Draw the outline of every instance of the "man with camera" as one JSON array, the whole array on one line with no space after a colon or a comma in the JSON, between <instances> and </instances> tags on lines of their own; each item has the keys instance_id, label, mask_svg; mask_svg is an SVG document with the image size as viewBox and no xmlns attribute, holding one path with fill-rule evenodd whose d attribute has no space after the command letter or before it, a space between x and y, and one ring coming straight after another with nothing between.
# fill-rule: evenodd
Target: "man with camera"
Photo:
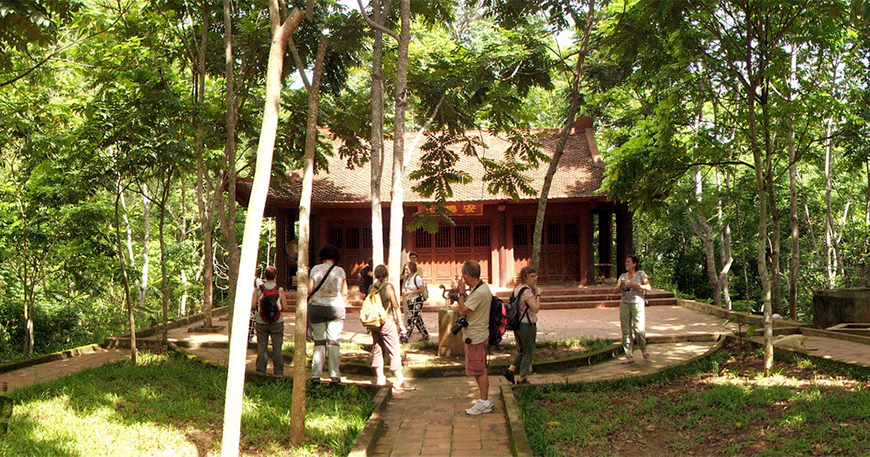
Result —
<instances>
[{"instance_id":1,"label":"man with camera","mask_svg":"<svg viewBox=\"0 0 870 457\"><path fill-rule=\"evenodd\" d=\"M472 260L467 260L462 267L462 276L458 283L458 288L461 292L459 296L458 307L460 317L455 327L462 327L462 334L465 344L465 357L466 375L475 377L480 393L480 398L472 407L467 409L466 414L475 415L491 412L493 407L493 403L488 394L489 383L486 364L486 347L489 334L489 317L492 295L488 285L480 280L480 265ZM460 319L465 319L464 327ZM466 293L466 286L471 290Z\"/></svg>"}]
</instances>

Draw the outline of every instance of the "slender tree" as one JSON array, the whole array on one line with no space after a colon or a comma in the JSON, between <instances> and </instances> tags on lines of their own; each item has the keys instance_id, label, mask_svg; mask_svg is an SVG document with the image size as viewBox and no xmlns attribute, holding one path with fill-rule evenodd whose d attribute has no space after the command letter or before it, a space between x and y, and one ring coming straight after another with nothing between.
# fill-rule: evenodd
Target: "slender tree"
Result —
<instances>
[{"instance_id":1,"label":"slender tree","mask_svg":"<svg viewBox=\"0 0 870 457\"><path fill-rule=\"evenodd\" d=\"M230 344L222 445L222 456L238 456L247 339L238 335L247 335L249 297L253 295L253 282L248 279L255 276L256 263L262 220L271 173L272 158L277 128L284 58L287 44L303 17L302 11L295 8L286 15L282 15L278 0L270 0L269 9L271 40L266 80L266 97L261 130L257 151L257 165L250 197L239 266L239 277L236 283L236 290ZM300 287L300 294L305 295L305 287ZM297 325L297 333L301 326Z\"/></svg>"}]
</instances>

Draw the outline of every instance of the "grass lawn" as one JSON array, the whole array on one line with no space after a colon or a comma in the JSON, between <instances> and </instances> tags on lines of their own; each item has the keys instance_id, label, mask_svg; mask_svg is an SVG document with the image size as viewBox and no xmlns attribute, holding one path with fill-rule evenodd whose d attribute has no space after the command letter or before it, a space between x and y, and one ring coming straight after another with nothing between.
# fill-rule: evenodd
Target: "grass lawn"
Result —
<instances>
[{"instance_id":1,"label":"grass lawn","mask_svg":"<svg viewBox=\"0 0 870 457\"><path fill-rule=\"evenodd\" d=\"M142 354L140 366L133 367L126 361L80 372L45 384L16 390L9 395L16 401L7 439L0 440L0 455L55 456L189 456L216 455L220 453L226 372L175 356ZM372 390L355 386L333 387L320 386L308 390L306 425L310 441L300 448L288 449L292 381L287 379L246 383L241 432L242 455L296 456L301 455L347 455L374 407Z\"/></svg>"},{"instance_id":2,"label":"grass lawn","mask_svg":"<svg viewBox=\"0 0 870 457\"><path fill-rule=\"evenodd\" d=\"M599 383L519 388L517 399L534 454L550 456L603 455L789 455L810 454L833 455L870 455L870 370L838 363L791 356L777 357L774 377L763 377L762 357L758 351L740 348L733 342L726 349L690 366L674 368L646 380L632 379Z\"/></svg>"}]
</instances>

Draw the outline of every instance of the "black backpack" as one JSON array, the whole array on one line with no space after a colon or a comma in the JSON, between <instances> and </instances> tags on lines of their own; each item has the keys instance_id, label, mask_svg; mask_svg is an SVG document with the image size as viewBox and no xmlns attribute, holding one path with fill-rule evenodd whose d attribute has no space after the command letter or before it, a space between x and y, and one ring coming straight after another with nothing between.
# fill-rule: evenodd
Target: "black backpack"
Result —
<instances>
[{"instance_id":1,"label":"black backpack","mask_svg":"<svg viewBox=\"0 0 870 457\"><path fill-rule=\"evenodd\" d=\"M507 329L508 318L506 306L497 296L493 295L492 297L489 318L489 335L487 343L488 348L495 348L502 340L504 334Z\"/></svg>"},{"instance_id":2,"label":"black backpack","mask_svg":"<svg viewBox=\"0 0 870 457\"><path fill-rule=\"evenodd\" d=\"M512 295L509 302L505 304L507 320L506 326L506 330L515 331L519 329L520 323L523 317L528 318L528 306L523 313L520 313L521 305L521 298L524 292L530 288L526 287L522 287L519 291L516 296Z\"/></svg>"},{"instance_id":3,"label":"black backpack","mask_svg":"<svg viewBox=\"0 0 870 457\"><path fill-rule=\"evenodd\" d=\"M260 285L260 289L262 296L260 297L259 306L260 317L264 322L269 323L276 322L280 316L281 311L279 304L279 289L277 286L273 288L269 289L262 285Z\"/></svg>"}]
</instances>

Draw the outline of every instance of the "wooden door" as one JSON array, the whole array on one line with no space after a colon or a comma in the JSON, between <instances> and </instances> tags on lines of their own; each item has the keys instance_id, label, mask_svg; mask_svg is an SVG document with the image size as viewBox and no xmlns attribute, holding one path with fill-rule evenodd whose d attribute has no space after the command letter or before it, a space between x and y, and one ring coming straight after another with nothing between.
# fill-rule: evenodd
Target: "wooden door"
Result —
<instances>
[{"instance_id":1,"label":"wooden door","mask_svg":"<svg viewBox=\"0 0 870 457\"><path fill-rule=\"evenodd\" d=\"M490 282L491 237L490 226L482 223L459 223L455 226L440 226L438 232L433 235L421 230L415 233L416 249L419 263L424 269L424 279L432 285L443 285L448 286L455 283L461 274L462 264L468 259L477 261L481 267L481 277L485 282Z\"/></svg>"}]
</instances>

